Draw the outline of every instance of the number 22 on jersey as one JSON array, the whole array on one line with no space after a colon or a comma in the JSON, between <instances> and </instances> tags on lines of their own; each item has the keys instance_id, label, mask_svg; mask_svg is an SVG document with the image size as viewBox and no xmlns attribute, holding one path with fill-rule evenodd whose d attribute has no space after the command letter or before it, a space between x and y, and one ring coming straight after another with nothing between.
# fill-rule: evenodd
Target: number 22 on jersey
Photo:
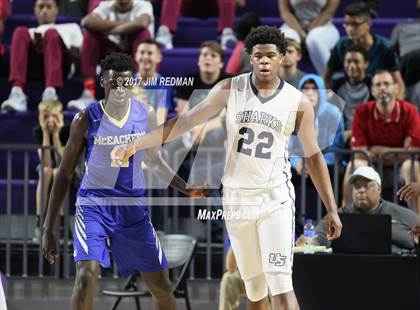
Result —
<instances>
[{"instance_id":1,"label":"number 22 on jersey","mask_svg":"<svg viewBox=\"0 0 420 310\"><path fill-rule=\"evenodd\" d=\"M256 134L252 128L245 127L241 127L239 131L241 137L238 141L237 152L250 156L254 156L257 158L267 159L271 159L271 153L270 149L272 146L274 141L274 137L272 133L268 131L261 131L256 137ZM255 144L255 148L253 147Z\"/></svg>"}]
</instances>

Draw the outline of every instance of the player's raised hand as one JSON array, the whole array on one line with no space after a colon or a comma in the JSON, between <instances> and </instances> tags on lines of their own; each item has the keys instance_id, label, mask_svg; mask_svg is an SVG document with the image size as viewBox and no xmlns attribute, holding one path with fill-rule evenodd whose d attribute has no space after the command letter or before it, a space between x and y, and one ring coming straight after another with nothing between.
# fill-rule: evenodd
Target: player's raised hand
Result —
<instances>
[{"instance_id":1,"label":"player's raised hand","mask_svg":"<svg viewBox=\"0 0 420 310\"><path fill-rule=\"evenodd\" d=\"M45 257L50 264L54 264L57 257L57 249L55 237L53 233L53 232L48 231L44 231L42 238L42 248L44 257Z\"/></svg>"},{"instance_id":2,"label":"player's raised hand","mask_svg":"<svg viewBox=\"0 0 420 310\"><path fill-rule=\"evenodd\" d=\"M124 144L115 146L111 152L110 156L112 161L116 163L118 165L122 165L122 163L128 161L128 160L131 156L135 154L135 147L133 143L129 144Z\"/></svg>"},{"instance_id":3,"label":"player's raised hand","mask_svg":"<svg viewBox=\"0 0 420 310\"><path fill-rule=\"evenodd\" d=\"M327 232L327 236L328 240L331 240L336 239L340 237L342 228L342 224L337 212L338 211L331 211L327 213L326 218Z\"/></svg>"}]
</instances>

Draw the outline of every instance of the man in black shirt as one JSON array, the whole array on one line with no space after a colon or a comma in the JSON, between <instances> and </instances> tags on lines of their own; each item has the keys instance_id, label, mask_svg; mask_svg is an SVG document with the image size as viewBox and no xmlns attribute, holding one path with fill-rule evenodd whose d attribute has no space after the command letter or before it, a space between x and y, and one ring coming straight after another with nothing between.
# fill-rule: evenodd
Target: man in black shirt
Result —
<instances>
[{"instance_id":1,"label":"man in black shirt","mask_svg":"<svg viewBox=\"0 0 420 310\"><path fill-rule=\"evenodd\" d=\"M371 79L369 75L367 75L365 71L368 65L368 55L365 49L358 45L352 45L345 50L344 63L343 65L345 73L345 77L333 81L332 85L332 89L339 97L345 101L345 106L343 111L345 123L345 128L343 140L347 143L351 135L352 123L357 105L372 99L370 89Z\"/></svg>"},{"instance_id":2,"label":"man in black shirt","mask_svg":"<svg viewBox=\"0 0 420 310\"><path fill-rule=\"evenodd\" d=\"M224 59L223 48L215 41L206 41L201 44L198 62L199 72L187 76L194 78L193 85L180 87L176 89L177 105L177 112L181 114L187 111L203 100L208 94L211 88L220 81L231 76L223 71ZM216 148L221 150L211 153L210 160L203 154L198 154L193 165L191 176L195 177L194 182L197 183L209 182L212 188L219 188L223 172L224 156L224 142L226 138L226 131L224 125L224 119L226 111L222 109L222 112L210 120L204 125L194 128L191 133L190 142L195 146ZM206 173L208 159L211 163L212 171L210 176ZM189 138L184 136L184 141Z\"/></svg>"},{"instance_id":3,"label":"man in black shirt","mask_svg":"<svg viewBox=\"0 0 420 310\"><path fill-rule=\"evenodd\" d=\"M372 7L372 4L365 1L351 3L345 7L344 18L344 26L347 36L342 37L331 51L331 55L324 73L324 80L327 87L331 87L331 80L337 78L336 74L340 74L343 69L344 59L344 54L347 47L354 44L362 46L368 52L368 65L366 69L367 74L372 75L378 70L386 70L390 71L394 79L398 85L398 92L397 97L401 99L404 98L404 94L405 88L403 79L399 70L399 59L396 53L391 47L391 43L387 38L371 33L372 20L376 8Z\"/></svg>"},{"instance_id":4,"label":"man in black shirt","mask_svg":"<svg viewBox=\"0 0 420 310\"><path fill-rule=\"evenodd\" d=\"M187 110L182 110L186 105L191 108L205 97L206 97L209 90L218 82L226 78L232 77L231 75L223 71L224 62L224 54L220 44L215 41L206 41L201 44L199 54L198 64L199 72L193 73L187 76L195 78L192 86L184 86L176 88L176 94L178 101L177 109L181 112ZM192 98L191 96L194 91L194 95Z\"/></svg>"}]
</instances>

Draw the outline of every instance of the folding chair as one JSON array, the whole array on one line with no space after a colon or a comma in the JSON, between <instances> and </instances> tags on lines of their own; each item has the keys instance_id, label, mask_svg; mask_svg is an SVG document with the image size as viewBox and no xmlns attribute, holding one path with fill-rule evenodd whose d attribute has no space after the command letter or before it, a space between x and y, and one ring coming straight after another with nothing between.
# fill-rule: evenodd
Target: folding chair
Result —
<instances>
[{"instance_id":1,"label":"folding chair","mask_svg":"<svg viewBox=\"0 0 420 310\"><path fill-rule=\"evenodd\" d=\"M187 272L195 251L197 242L196 238L186 235L176 234L164 235L159 239L168 262L170 272L174 277L175 271L180 270L179 274L174 278L172 278L172 291L176 299L177 298L184 298L188 310L191 310L187 286ZM104 290L103 295L118 297L111 309L116 310L122 298L131 297L135 299L136 307L137 310L141 310L140 301L140 297L151 297L150 291L139 291L137 285L137 277L141 274L134 274L129 277L125 283L121 291L116 291Z\"/></svg>"}]
</instances>

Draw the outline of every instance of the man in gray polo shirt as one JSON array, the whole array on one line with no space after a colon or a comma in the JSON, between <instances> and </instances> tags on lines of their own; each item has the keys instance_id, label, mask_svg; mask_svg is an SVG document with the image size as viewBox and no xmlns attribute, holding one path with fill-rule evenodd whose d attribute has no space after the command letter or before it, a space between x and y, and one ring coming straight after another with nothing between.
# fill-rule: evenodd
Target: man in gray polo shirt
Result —
<instances>
[{"instance_id":1,"label":"man in gray polo shirt","mask_svg":"<svg viewBox=\"0 0 420 310\"><path fill-rule=\"evenodd\" d=\"M364 166L355 170L348 181L353 185L352 194L353 202L350 206L338 209L338 213L357 214L384 214L391 215L392 219L392 252L398 252L401 250L410 250L414 249L414 239L410 236L410 232L420 219L414 212L409 209L381 199L381 180L379 174L371 167ZM316 242L320 245L330 246L330 242L326 236L326 230L325 219L322 219L316 227Z\"/></svg>"}]
</instances>

